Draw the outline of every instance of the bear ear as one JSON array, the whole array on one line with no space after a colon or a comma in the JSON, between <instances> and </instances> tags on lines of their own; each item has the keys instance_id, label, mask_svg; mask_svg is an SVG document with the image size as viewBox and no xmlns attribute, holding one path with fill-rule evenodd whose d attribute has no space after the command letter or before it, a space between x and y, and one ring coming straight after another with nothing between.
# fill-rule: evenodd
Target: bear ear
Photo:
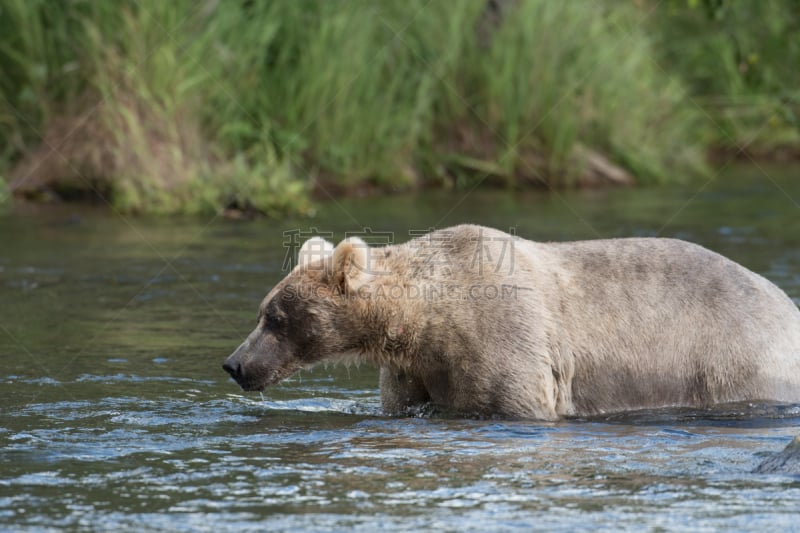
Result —
<instances>
[{"instance_id":1,"label":"bear ear","mask_svg":"<svg viewBox=\"0 0 800 533\"><path fill-rule=\"evenodd\" d=\"M329 257L333 252L334 248L333 244L318 236L314 236L306 241L299 250L297 265L301 267L306 267L312 262Z\"/></svg>"},{"instance_id":2,"label":"bear ear","mask_svg":"<svg viewBox=\"0 0 800 533\"><path fill-rule=\"evenodd\" d=\"M368 244L358 237L349 237L338 244L333 251L331 270L333 283L343 291L350 290L356 290L367 282L370 274L368 270L370 250Z\"/></svg>"}]
</instances>

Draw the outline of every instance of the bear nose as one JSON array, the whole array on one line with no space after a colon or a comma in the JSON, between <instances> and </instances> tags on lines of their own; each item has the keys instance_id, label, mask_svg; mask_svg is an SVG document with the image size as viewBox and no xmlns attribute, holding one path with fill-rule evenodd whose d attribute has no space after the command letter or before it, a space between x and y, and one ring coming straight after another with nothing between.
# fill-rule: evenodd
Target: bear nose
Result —
<instances>
[{"instance_id":1,"label":"bear nose","mask_svg":"<svg viewBox=\"0 0 800 533\"><path fill-rule=\"evenodd\" d=\"M238 380L242 376L243 372L241 363L239 362L226 361L223 365L223 369L230 374L233 378Z\"/></svg>"}]
</instances>

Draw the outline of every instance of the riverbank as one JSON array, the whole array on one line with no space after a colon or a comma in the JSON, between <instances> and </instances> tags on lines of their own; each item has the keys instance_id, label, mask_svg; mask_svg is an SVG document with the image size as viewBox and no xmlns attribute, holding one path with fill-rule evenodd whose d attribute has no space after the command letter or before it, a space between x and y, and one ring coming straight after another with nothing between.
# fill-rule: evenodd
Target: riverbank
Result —
<instances>
[{"instance_id":1,"label":"riverbank","mask_svg":"<svg viewBox=\"0 0 800 533\"><path fill-rule=\"evenodd\" d=\"M800 61L800 50L787 44L798 19L789 2L550 2L546 0L492 0L484 2L366 1L228 3L144 0L109 3L57 3L11 0L3 4L0 28L8 44L0 49L0 146L0 176L7 182L5 194L41 201L96 199L124 212L175 213L231 212L277 216L308 212L315 197L382 193L424 188L604 186L608 184L659 183L690 179L705 172L708 151L755 146L799 147L797 73L787 67Z\"/></svg>"}]
</instances>

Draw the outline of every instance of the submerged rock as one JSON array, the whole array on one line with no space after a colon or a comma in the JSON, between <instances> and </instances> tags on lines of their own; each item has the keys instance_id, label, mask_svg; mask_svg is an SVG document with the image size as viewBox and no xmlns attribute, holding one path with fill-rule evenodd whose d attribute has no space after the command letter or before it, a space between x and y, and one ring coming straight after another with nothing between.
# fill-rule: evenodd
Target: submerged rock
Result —
<instances>
[{"instance_id":1,"label":"submerged rock","mask_svg":"<svg viewBox=\"0 0 800 533\"><path fill-rule=\"evenodd\" d=\"M792 441L784 450L766 459L754 469L754 473L773 474L783 474L800 476L800 435L797 435Z\"/></svg>"}]
</instances>

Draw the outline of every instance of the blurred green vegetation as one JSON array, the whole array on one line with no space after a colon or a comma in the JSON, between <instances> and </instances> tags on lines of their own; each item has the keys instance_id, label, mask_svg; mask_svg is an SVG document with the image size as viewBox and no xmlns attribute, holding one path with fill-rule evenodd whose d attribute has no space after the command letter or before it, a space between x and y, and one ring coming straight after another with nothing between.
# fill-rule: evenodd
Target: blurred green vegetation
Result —
<instances>
[{"instance_id":1,"label":"blurred green vegetation","mask_svg":"<svg viewBox=\"0 0 800 533\"><path fill-rule=\"evenodd\" d=\"M10 192L7 184L1 175L0 178L0 210L9 202L10 198Z\"/></svg>"},{"instance_id":2,"label":"blurred green vegetation","mask_svg":"<svg viewBox=\"0 0 800 533\"><path fill-rule=\"evenodd\" d=\"M746 0L675 0L661 4L644 0L552 1L284 0L117 0L0 0L0 176L7 176L15 193L37 198L102 197L124 212L199 213L231 208L261 212L271 216L309 210L311 191L331 195L363 190L388 191L422 186L467 187L483 182L513 186L566 186L601 182L621 172L643 183L682 180L704 171L704 154L710 145L775 140L797 142L798 65L797 2Z\"/></svg>"},{"instance_id":3,"label":"blurred green vegetation","mask_svg":"<svg viewBox=\"0 0 800 533\"><path fill-rule=\"evenodd\" d=\"M666 71L681 78L691 95L691 103L702 109L710 122L709 134L711 143L721 147L735 148L744 147L756 155L769 155L770 151L786 148L796 157L800 151L800 17L800 2L796 0L671 0L671 2L652 3L656 10L651 20L658 60Z\"/></svg>"}]
</instances>

